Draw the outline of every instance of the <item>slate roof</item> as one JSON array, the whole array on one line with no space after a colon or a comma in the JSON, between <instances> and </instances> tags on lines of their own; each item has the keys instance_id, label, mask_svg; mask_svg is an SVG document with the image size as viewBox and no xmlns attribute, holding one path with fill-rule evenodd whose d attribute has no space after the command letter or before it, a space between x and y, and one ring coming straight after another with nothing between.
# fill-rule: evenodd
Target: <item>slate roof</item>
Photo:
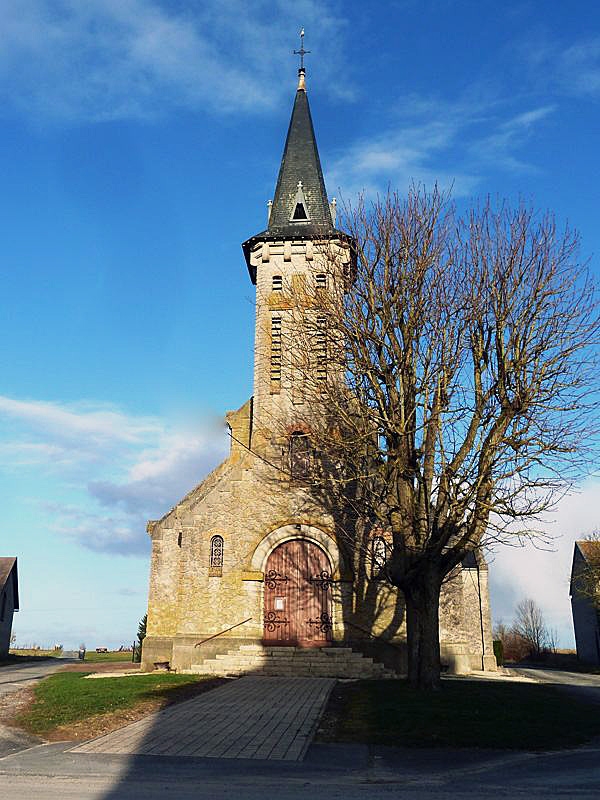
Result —
<instances>
[{"instance_id":1,"label":"slate roof","mask_svg":"<svg viewBox=\"0 0 600 800\"><path fill-rule=\"evenodd\" d=\"M295 236L300 229L311 228L320 232L329 232L333 230L333 226L307 95L305 89L298 89L296 95L277 182L268 227L268 231L279 236ZM305 198L308 221L290 221L294 211L299 182L302 186L302 192Z\"/></svg>"},{"instance_id":2,"label":"slate roof","mask_svg":"<svg viewBox=\"0 0 600 800\"><path fill-rule=\"evenodd\" d=\"M319 239L331 237L348 239L347 235L335 229L327 196L307 94L304 88L298 88L296 94L278 177L267 229L247 240L242 245L253 284L255 280L249 257L252 247L256 241ZM293 220L300 185L304 202L307 220Z\"/></svg>"},{"instance_id":3,"label":"slate roof","mask_svg":"<svg viewBox=\"0 0 600 800\"><path fill-rule=\"evenodd\" d=\"M1 592L8 580L11 573L14 569L13 591L14 595L14 607L17 611L19 607L18 586L17 561L17 557L5 557L0 559L0 590Z\"/></svg>"}]
</instances>

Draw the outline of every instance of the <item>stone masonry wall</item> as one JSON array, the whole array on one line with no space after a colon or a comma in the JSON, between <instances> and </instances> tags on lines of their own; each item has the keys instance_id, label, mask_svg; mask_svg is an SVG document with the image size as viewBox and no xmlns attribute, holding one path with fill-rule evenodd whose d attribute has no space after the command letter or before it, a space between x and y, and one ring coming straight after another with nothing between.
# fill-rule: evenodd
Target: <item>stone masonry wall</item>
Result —
<instances>
[{"instance_id":1,"label":"stone masonry wall","mask_svg":"<svg viewBox=\"0 0 600 800\"><path fill-rule=\"evenodd\" d=\"M144 667L151 668L154 661L170 661L173 667L188 668L198 656L197 643L215 634L226 633L202 645L202 652L218 652L236 642L260 641L263 634L263 568L270 548L286 538L309 537L327 551L336 583L332 586L334 640L393 641L405 641L404 601L399 591L383 582L372 581L343 563L338 545L335 520L316 505L307 488L291 481L285 458L286 439L305 401L298 385L291 348L282 348L281 381L275 385L271 379L271 321L274 314L282 318L282 327L291 330L295 307L301 302L307 282L315 282L317 273L327 273L327 291L336 291L349 255L340 243L327 243L327 250L308 241L260 243L251 256L257 272L254 397L227 418L232 437L230 457L159 521L148 524L152 545L147 632L143 653ZM440 611L444 658L453 667L465 669L471 652L476 653L476 627L472 620L472 597L466 610L463 590L471 591L459 573L445 586ZM210 570L210 545L213 535L224 538L222 575ZM273 291L273 276L281 276L282 290Z\"/></svg>"}]
</instances>

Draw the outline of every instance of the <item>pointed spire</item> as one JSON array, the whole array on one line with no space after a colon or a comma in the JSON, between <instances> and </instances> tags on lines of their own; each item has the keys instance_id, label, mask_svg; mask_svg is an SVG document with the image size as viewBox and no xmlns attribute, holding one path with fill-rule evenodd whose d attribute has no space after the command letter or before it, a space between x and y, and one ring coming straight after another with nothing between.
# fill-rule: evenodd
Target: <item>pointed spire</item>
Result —
<instances>
[{"instance_id":1,"label":"pointed spire","mask_svg":"<svg viewBox=\"0 0 600 800\"><path fill-rule=\"evenodd\" d=\"M273 200L269 204L267 229L245 241L242 246L252 282L256 284L256 267L252 264L251 251L257 242L304 240L334 238L350 242L349 236L335 227L336 223L335 199L331 205L328 201L306 90L305 80L304 55L311 51L304 50L302 29L300 50L294 52L300 56L299 80Z\"/></svg>"},{"instance_id":2,"label":"pointed spire","mask_svg":"<svg viewBox=\"0 0 600 800\"><path fill-rule=\"evenodd\" d=\"M299 81L273 201L268 230L283 236L305 236L308 232L305 227L310 226L311 231L325 233L333 229L332 218L326 192L307 95L304 83L304 66L299 69Z\"/></svg>"}]
</instances>

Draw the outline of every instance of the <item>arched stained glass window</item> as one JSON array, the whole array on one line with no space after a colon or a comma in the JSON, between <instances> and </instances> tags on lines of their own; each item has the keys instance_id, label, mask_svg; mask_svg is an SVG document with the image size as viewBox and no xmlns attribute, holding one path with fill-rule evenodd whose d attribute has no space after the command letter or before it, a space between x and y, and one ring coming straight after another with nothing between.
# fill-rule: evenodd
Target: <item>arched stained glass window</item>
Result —
<instances>
[{"instance_id":1,"label":"arched stained glass window","mask_svg":"<svg viewBox=\"0 0 600 800\"><path fill-rule=\"evenodd\" d=\"M376 578L380 576L381 571L385 566L387 559L387 545L383 536L374 536L371 542L371 577Z\"/></svg>"},{"instance_id":2,"label":"arched stained glass window","mask_svg":"<svg viewBox=\"0 0 600 800\"><path fill-rule=\"evenodd\" d=\"M223 564L224 542L223 537L219 535L216 535L211 538L210 545L210 555L209 576L222 576Z\"/></svg>"},{"instance_id":3,"label":"arched stained glass window","mask_svg":"<svg viewBox=\"0 0 600 800\"><path fill-rule=\"evenodd\" d=\"M290 435L289 444L290 476L293 480L307 480L310 476L310 440L307 434L300 432L295 432Z\"/></svg>"}]
</instances>

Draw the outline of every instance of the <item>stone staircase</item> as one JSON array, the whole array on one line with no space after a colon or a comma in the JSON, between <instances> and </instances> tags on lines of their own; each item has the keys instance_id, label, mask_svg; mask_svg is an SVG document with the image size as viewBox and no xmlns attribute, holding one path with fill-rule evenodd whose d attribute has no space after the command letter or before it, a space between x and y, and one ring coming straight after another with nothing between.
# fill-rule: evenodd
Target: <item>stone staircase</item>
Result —
<instances>
[{"instance_id":1,"label":"stone staircase","mask_svg":"<svg viewBox=\"0 0 600 800\"><path fill-rule=\"evenodd\" d=\"M240 647L192 665L190 669L181 671L193 674L207 674L223 676L239 676L245 674L272 676L304 676L366 679L373 678L393 678L397 675L382 664L349 648L339 647L301 648L290 646L271 647L259 645L241 645Z\"/></svg>"}]
</instances>

